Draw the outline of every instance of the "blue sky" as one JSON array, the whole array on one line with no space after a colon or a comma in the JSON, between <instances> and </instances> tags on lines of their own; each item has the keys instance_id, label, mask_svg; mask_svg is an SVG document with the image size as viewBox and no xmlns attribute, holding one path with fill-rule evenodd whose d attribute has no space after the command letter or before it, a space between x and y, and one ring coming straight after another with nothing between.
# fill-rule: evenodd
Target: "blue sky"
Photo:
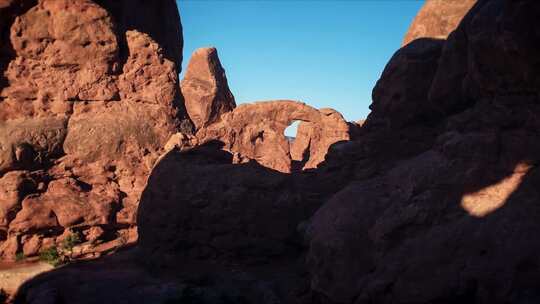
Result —
<instances>
[{"instance_id":1,"label":"blue sky","mask_svg":"<svg viewBox=\"0 0 540 304\"><path fill-rule=\"evenodd\" d=\"M359 120L367 116L371 102L371 92L384 67L394 52L399 48L404 34L424 1L407 0L295 1L278 0L270 1L223 0L218 1L204 0L180 0L178 4L183 25L184 43L184 70L192 52L199 47L212 46L216 47L228 78L230 88L238 103L278 99L300 100L317 108L330 107L340 111L347 120Z\"/></svg>"}]
</instances>

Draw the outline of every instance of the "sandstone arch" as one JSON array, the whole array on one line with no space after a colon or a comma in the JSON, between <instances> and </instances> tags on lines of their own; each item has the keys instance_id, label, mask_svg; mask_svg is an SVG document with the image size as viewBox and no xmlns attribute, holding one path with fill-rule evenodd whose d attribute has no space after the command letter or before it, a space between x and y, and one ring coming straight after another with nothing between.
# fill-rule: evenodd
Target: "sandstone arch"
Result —
<instances>
[{"instance_id":1,"label":"sandstone arch","mask_svg":"<svg viewBox=\"0 0 540 304\"><path fill-rule=\"evenodd\" d=\"M241 163L252 159L264 166L278 171L287 173L291 172L291 151L287 140L284 135L285 129L294 121L301 121L308 125L311 131L310 140L310 156L304 168L315 168L322 162L330 146L337 142L349 139L348 125L341 115L337 111L330 109L318 110L304 103L288 100L278 100L274 101L258 102L250 104L244 104L239 106L233 111L223 114L220 121L200 130L196 135L201 143L216 140L222 141L225 145L224 149L231 151L235 156L235 161ZM306 137L301 140L306 141Z\"/></svg>"}]
</instances>

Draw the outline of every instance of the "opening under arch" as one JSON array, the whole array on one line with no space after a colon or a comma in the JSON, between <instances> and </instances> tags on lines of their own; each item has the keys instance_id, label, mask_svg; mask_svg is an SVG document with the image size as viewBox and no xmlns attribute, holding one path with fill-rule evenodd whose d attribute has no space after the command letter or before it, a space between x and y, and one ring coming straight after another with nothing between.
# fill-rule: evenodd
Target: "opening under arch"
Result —
<instances>
[{"instance_id":1,"label":"opening under arch","mask_svg":"<svg viewBox=\"0 0 540 304\"><path fill-rule=\"evenodd\" d=\"M294 140L297 136L298 127L301 121L297 120L295 121L294 121L285 129L284 134L287 139L289 142L293 142Z\"/></svg>"},{"instance_id":2,"label":"opening under arch","mask_svg":"<svg viewBox=\"0 0 540 304\"><path fill-rule=\"evenodd\" d=\"M284 134L289 142L291 162L291 171L301 171L304 166L310 157L310 152L311 138L309 130L308 123L304 122L302 125L300 120L295 120L285 129Z\"/></svg>"}]
</instances>

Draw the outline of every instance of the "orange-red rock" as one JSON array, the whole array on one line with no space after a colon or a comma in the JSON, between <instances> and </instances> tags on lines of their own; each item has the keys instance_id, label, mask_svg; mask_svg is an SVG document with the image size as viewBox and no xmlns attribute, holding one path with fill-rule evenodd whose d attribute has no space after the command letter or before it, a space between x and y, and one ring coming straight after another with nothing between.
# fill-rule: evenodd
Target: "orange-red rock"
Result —
<instances>
[{"instance_id":1,"label":"orange-red rock","mask_svg":"<svg viewBox=\"0 0 540 304\"><path fill-rule=\"evenodd\" d=\"M189 121L181 100L178 77L181 60L182 38L178 13L175 1L162 1L158 3L138 3L136 8L128 1L44 0L35 3L28 1L14 1L2 2L0 13L2 17L0 32L0 94L0 183L3 187L0 202L0 242L36 242L32 235L46 231L53 236L69 228L77 230L100 226L110 232L135 225L138 200L153 164L164 151L164 147L171 135L180 131L190 132ZM35 244L24 247L27 253L37 252ZM145 15L136 14L143 10Z\"/></svg>"},{"instance_id":2,"label":"orange-red rock","mask_svg":"<svg viewBox=\"0 0 540 304\"><path fill-rule=\"evenodd\" d=\"M258 102L251 104L242 104L231 112L225 113L220 121L198 131L197 136L202 144L211 140L218 140L223 142L226 149L234 153L238 163L253 160L266 167L282 172L291 172L291 157L289 143L284 135L285 129L294 121L299 120L308 122L313 126L309 155L303 168L315 168L323 161L330 146L337 142L349 139L348 126L340 113L330 109L318 110L300 102L282 100L280 101Z\"/></svg>"},{"instance_id":3,"label":"orange-red rock","mask_svg":"<svg viewBox=\"0 0 540 304\"><path fill-rule=\"evenodd\" d=\"M462 19L478 0L426 0L424 5L418 13L410 26L402 44L403 46L418 38L426 38L445 39L459 24Z\"/></svg>"},{"instance_id":4,"label":"orange-red rock","mask_svg":"<svg viewBox=\"0 0 540 304\"><path fill-rule=\"evenodd\" d=\"M229 89L225 72L220 62L216 48L199 48L193 53L186 70L184 79L181 82L181 91L184 98L186 109L197 130L202 128L218 120L221 115L232 110L236 107L234 97Z\"/></svg>"}]
</instances>

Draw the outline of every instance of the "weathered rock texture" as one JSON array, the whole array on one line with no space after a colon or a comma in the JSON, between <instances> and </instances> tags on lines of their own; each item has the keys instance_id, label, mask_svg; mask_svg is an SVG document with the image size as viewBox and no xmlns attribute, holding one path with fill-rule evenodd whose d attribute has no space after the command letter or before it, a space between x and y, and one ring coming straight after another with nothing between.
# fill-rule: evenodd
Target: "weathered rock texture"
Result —
<instances>
[{"instance_id":1,"label":"weathered rock texture","mask_svg":"<svg viewBox=\"0 0 540 304\"><path fill-rule=\"evenodd\" d=\"M299 123L296 137L290 145L290 154L293 161L299 163L303 169L312 169L317 167L320 163L324 161L330 147L335 144L343 141L347 141L351 138L351 134L355 127L345 122L341 114L333 109L324 108L319 110L324 116L323 122L319 124L314 122L303 121Z\"/></svg>"},{"instance_id":2,"label":"weathered rock texture","mask_svg":"<svg viewBox=\"0 0 540 304\"><path fill-rule=\"evenodd\" d=\"M190 125L180 99L178 77L181 60L182 40L180 23L175 1L163 1L159 3L124 1L57 0L23 1L0 1L0 4L0 161L0 258L9 259L18 251L36 255L44 244L54 245L61 235L69 231L83 235L97 235L89 232L104 228L102 241L114 239L117 231L134 228L138 201L150 170L171 134ZM33 248L26 246L26 242L33 242Z\"/></svg>"},{"instance_id":3,"label":"weathered rock texture","mask_svg":"<svg viewBox=\"0 0 540 304\"><path fill-rule=\"evenodd\" d=\"M456 28L464 16L478 0L426 0L424 5L416 16L407 33L403 41L403 46L418 38L425 38L446 39L449 34Z\"/></svg>"},{"instance_id":4,"label":"weathered rock texture","mask_svg":"<svg viewBox=\"0 0 540 304\"><path fill-rule=\"evenodd\" d=\"M519 1L479 0L446 41L422 39L408 44L393 57L374 91L373 111L364 125L362 138L352 144L340 166L352 166L355 173L353 180L319 209L314 216L308 229L310 244L308 259L312 288L331 303L520 303L540 300L536 283L540 276L539 243L537 239L540 194L538 190L540 179L537 168L540 148L538 94L540 71L537 64L540 38L537 19L540 15L540 4L536 1ZM461 1L449 1L445 3L461 9Z\"/></svg>"},{"instance_id":5,"label":"weathered rock texture","mask_svg":"<svg viewBox=\"0 0 540 304\"><path fill-rule=\"evenodd\" d=\"M193 53L186 70L185 76L181 83L181 91L183 95L187 112L197 129L205 127L219 119L222 114L233 110L236 106L234 98L229 89L225 72L219 60L216 48L200 48Z\"/></svg>"},{"instance_id":6,"label":"weathered rock texture","mask_svg":"<svg viewBox=\"0 0 540 304\"><path fill-rule=\"evenodd\" d=\"M234 153L238 162L253 160L266 167L285 173L291 172L291 156L289 144L284 135L284 130L296 120L305 121L311 125L311 133L308 155L304 168L315 168L324 160L330 146L340 141L349 140L349 129L347 123L339 113L331 109L324 109L318 110L300 102L282 100L280 101L261 102L250 104L242 104L233 111L224 114L220 121L196 132L200 142L206 142L212 140L219 140L225 144L225 149Z\"/></svg>"}]
</instances>

